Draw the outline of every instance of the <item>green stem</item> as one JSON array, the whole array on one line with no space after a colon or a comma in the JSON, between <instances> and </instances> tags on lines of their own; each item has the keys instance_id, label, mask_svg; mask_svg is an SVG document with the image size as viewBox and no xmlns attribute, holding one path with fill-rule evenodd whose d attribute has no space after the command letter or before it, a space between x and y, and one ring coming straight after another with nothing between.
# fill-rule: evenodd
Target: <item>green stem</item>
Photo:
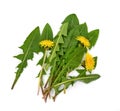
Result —
<instances>
[{"instance_id":1,"label":"green stem","mask_svg":"<svg viewBox=\"0 0 120 111\"><path fill-rule=\"evenodd\" d=\"M39 73L38 88L38 93L37 93L39 96L40 86L42 90L42 88L41 83L43 71L45 63L45 62L47 55L47 49L45 49L43 60L42 67Z\"/></svg>"},{"instance_id":2,"label":"green stem","mask_svg":"<svg viewBox=\"0 0 120 111\"><path fill-rule=\"evenodd\" d=\"M66 68L66 66L64 66L62 70L55 79L53 83L53 85L56 83L59 78Z\"/></svg>"},{"instance_id":3,"label":"green stem","mask_svg":"<svg viewBox=\"0 0 120 111\"><path fill-rule=\"evenodd\" d=\"M52 70L50 75L44 87L45 89L47 86L49 82L49 86L51 83L51 86L54 80L52 79L57 77L56 76L59 72L61 68L63 65L63 59L57 70L56 71L54 70ZM53 68L54 69L55 66L56 68L56 64L54 63ZM57 61L53 61L55 62Z\"/></svg>"},{"instance_id":4,"label":"green stem","mask_svg":"<svg viewBox=\"0 0 120 111\"><path fill-rule=\"evenodd\" d=\"M50 92L52 87L51 87L53 80L52 82L54 75L54 67L56 66L55 62L57 61L54 61L52 70L51 71L50 75L44 87L46 90L45 94L44 92L44 98L46 102L47 100L48 95L50 97L51 97Z\"/></svg>"},{"instance_id":5,"label":"green stem","mask_svg":"<svg viewBox=\"0 0 120 111\"><path fill-rule=\"evenodd\" d=\"M57 77L56 75L58 75L60 70L62 66L62 63L61 63L57 70L55 71L57 72L53 72L51 76L51 85L54 83ZM55 67L55 66L54 65L54 67ZM54 75L53 76L53 74L54 74Z\"/></svg>"},{"instance_id":6,"label":"green stem","mask_svg":"<svg viewBox=\"0 0 120 111\"><path fill-rule=\"evenodd\" d=\"M59 66L55 74L55 77L58 73L59 75L59 71L62 69L63 65L63 59Z\"/></svg>"},{"instance_id":7,"label":"green stem","mask_svg":"<svg viewBox=\"0 0 120 111\"><path fill-rule=\"evenodd\" d=\"M54 70L53 70L55 66L55 61L54 61L53 65L52 69L53 68L51 71L50 76L48 78L46 83L45 84L44 88L46 88L48 84L48 82L50 86L51 82L54 72Z\"/></svg>"}]
</instances>

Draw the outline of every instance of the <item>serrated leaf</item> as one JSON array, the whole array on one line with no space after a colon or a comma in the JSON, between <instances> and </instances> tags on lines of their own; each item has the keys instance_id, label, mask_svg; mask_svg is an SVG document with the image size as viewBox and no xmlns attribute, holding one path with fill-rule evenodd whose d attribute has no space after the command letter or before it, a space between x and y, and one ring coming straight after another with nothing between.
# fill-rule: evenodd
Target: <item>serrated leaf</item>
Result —
<instances>
[{"instance_id":1,"label":"serrated leaf","mask_svg":"<svg viewBox=\"0 0 120 111\"><path fill-rule=\"evenodd\" d=\"M64 55L64 51L63 48L61 48L58 53L59 55L63 56Z\"/></svg>"},{"instance_id":2,"label":"serrated leaf","mask_svg":"<svg viewBox=\"0 0 120 111\"><path fill-rule=\"evenodd\" d=\"M43 57L38 61L37 65L42 65L43 61Z\"/></svg>"},{"instance_id":3,"label":"serrated leaf","mask_svg":"<svg viewBox=\"0 0 120 111\"><path fill-rule=\"evenodd\" d=\"M61 42L61 40L62 36L66 36L67 34L68 23L64 23L61 27L58 37L56 40L55 46L54 47L49 58L49 63L51 63L51 62L54 58L55 56L56 58L56 52L59 51L59 45ZM48 68L48 66L45 67ZM49 64L48 63L48 65L49 65Z\"/></svg>"},{"instance_id":4,"label":"serrated leaf","mask_svg":"<svg viewBox=\"0 0 120 111\"><path fill-rule=\"evenodd\" d=\"M67 36L63 38L62 36L60 39L62 39L58 42L63 44L59 44L57 48L58 50L57 51L58 53L57 54L61 56L63 56L66 49L64 48L68 48L67 46L70 46L69 49L70 47L71 49L71 45L75 45L77 43L77 39L76 41L75 38L77 36L71 36L71 37L70 39L69 35L68 36L66 35ZM61 23L63 24L68 23L68 27L67 25L68 28L64 28L67 29L66 32L67 30L69 34L69 31L71 31L71 30L79 25L79 21L76 15L74 14L70 14L72 15L67 16L63 22ZM54 41L55 39L55 43L57 39L55 38L59 38L58 37L59 36L55 37ZM65 45L66 45L66 47L64 46ZM56 56L55 54L54 57ZM65 44L64 43L65 41Z\"/></svg>"},{"instance_id":5,"label":"serrated leaf","mask_svg":"<svg viewBox=\"0 0 120 111\"><path fill-rule=\"evenodd\" d=\"M24 54L20 54L16 56L14 56L14 57L20 60L22 60L24 56Z\"/></svg>"},{"instance_id":6,"label":"serrated leaf","mask_svg":"<svg viewBox=\"0 0 120 111\"><path fill-rule=\"evenodd\" d=\"M91 46L90 48L94 46L96 44L99 34L99 30L97 29L95 30L94 30L88 33L88 35Z\"/></svg>"},{"instance_id":7,"label":"serrated leaf","mask_svg":"<svg viewBox=\"0 0 120 111\"><path fill-rule=\"evenodd\" d=\"M36 27L29 35L22 46L20 47L23 51L23 54L22 54L15 56L17 59L21 60L21 63L16 67L18 68L16 72L16 76L11 89L13 89L16 83L21 75L21 74L26 66L27 66L27 62L28 60L33 58L33 53L38 53L40 50L39 44L40 38L40 34L39 27Z\"/></svg>"},{"instance_id":8,"label":"serrated leaf","mask_svg":"<svg viewBox=\"0 0 120 111\"><path fill-rule=\"evenodd\" d=\"M61 38L60 36L59 43L64 43L62 36ZM67 34L67 32L65 33ZM66 36L67 36L68 35L66 35Z\"/></svg>"},{"instance_id":9,"label":"serrated leaf","mask_svg":"<svg viewBox=\"0 0 120 111\"><path fill-rule=\"evenodd\" d=\"M59 37L63 35L63 36L67 36L68 24L68 22L67 22L63 24L60 29L59 36Z\"/></svg>"}]
</instances>

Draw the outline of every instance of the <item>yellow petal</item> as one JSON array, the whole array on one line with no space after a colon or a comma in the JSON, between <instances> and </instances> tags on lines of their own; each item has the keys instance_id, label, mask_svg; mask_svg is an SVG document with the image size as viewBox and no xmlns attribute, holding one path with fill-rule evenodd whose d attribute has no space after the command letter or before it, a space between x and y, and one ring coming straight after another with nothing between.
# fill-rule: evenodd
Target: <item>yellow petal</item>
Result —
<instances>
[{"instance_id":1,"label":"yellow petal","mask_svg":"<svg viewBox=\"0 0 120 111\"><path fill-rule=\"evenodd\" d=\"M95 65L95 61L91 54L87 53L86 55L85 62L85 66L86 70L91 71L93 70Z\"/></svg>"},{"instance_id":2,"label":"yellow petal","mask_svg":"<svg viewBox=\"0 0 120 111\"><path fill-rule=\"evenodd\" d=\"M50 48L54 46L54 42L50 40L44 40L39 43L42 47L46 48Z\"/></svg>"},{"instance_id":3,"label":"yellow petal","mask_svg":"<svg viewBox=\"0 0 120 111\"><path fill-rule=\"evenodd\" d=\"M86 47L90 47L90 43L88 39L83 36L78 36L76 39L82 43L80 44L82 44Z\"/></svg>"}]
</instances>

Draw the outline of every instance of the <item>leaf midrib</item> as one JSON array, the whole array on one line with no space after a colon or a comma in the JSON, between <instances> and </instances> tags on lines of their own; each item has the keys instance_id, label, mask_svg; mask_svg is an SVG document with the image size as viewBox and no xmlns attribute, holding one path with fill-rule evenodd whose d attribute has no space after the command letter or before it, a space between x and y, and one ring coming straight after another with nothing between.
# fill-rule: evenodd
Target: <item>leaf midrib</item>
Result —
<instances>
[{"instance_id":1,"label":"leaf midrib","mask_svg":"<svg viewBox=\"0 0 120 111\"><path fill-rule=\"evenodd\" d=\"M57 84L53 86L54 88L63 84L74 81L82 80L87 79L96 78L96 79L100 76L96 75L92 75L94 76L87 76L89 77L85 76L87 77L82 77L70 79Z\"/></svg>"},{"instance_id":2,"label":"leaf midrib","mask_svg":"<svg viewBox=\"0 0 120 111\"><path fill-rule=\"evenodd\" d=\"M61 36L62 38L62 31L64 27L62 27L61 32L60 30L59 36L57 40L56 44L54 48L50 58L49 61L50 63L53 58L53 56L55 52L59 42L60 38Z\"/></svg>"},{"instance_id":3,"label":"leaf midrib","mask_svg":"<svg viewBox=\"0 0 120 111\"><path fill-rule=\"evenodd\" d=\"M27 56L28 56L30 48L33 42L36 37L36 36L34 36L32 39L32 41L28 47L28 50L26 52L24 57L23 58L21 66L22 68L19 68L19 69L17 73L17 74L21 74L19 72L20 72L23 67L23 65L25 61ZM36 35L37 32L35 32L35 34L33 35Z\"/></svg>"}]
</instances>

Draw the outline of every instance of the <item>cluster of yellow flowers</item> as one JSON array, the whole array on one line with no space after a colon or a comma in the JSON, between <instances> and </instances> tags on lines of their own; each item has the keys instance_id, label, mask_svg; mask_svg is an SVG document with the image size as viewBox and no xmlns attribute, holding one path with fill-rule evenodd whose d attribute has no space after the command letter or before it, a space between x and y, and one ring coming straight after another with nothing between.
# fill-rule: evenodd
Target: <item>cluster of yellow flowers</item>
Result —
<instances>
[{"instance_id":1,"label":"cluster of yellow flowers","mask_svg":"<svg viewBox=\"0 0 120 111\"><path fill-rule=\"evenodd\" d=\"M90 54L87 52L85 59L85 66L86 70L91 71L93 70L95 65L95 61L91 54ZM82 36L78 36L76 39L81 42L82 45L84 45L84 47L89 48L90 47L90 43L88 39L86 37Z\"/></svg>"},{"instance_id":2,"label":"cluster of yellow flowers","mask_svg":"<svg viewBox=\"0 0 120 111\"><path fill-rule=\"evenodd\" d=\"M85 66L86 70L91 71L93 70L95 65L95 61L91 54L87 52L85 58ZM90 47L90 43L88 39L86 37L82 36L78 36L76 39L81 42L82 45L84 45L84 47L89 48ZM41 47L48 48L48 49L53 47L54 46L54 42L50 40L44 40L39 43L41 46Z\"/></svg>"}]
</instances>

